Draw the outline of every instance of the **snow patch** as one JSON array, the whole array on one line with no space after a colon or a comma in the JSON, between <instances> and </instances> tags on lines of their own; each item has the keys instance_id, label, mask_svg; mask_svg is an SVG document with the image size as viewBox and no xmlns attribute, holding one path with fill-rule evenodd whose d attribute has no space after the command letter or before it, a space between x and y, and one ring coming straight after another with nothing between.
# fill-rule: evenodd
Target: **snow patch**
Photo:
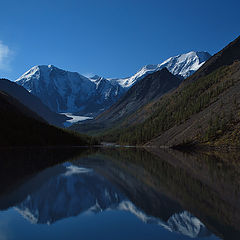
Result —
<instances>
[{"instance_id":1,"label":"snow patch","mask_svg":"<svg viewBox=\"0 0 240 240\"><path fill-rule=\"evenodd\" d=\"M75 123L80 121L84 121L90 119L92 119L92 117L82 116L75 115L71 113L60 113L66 116L72 118L68 120L66 120L66 122L64 124L65 127L68 127Z\"/></svg>"}]
</instances>

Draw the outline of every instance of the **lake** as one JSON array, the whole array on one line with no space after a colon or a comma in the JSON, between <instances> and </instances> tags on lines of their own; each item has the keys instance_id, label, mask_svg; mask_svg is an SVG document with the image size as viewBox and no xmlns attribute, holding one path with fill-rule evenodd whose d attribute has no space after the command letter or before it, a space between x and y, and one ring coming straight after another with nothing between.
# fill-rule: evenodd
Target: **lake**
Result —
<instances>
[{"instance_id":1,"label":"lake","mask_svg":"<svg viewBox=\"0 0 240 240\"><path fill-rule=\"evenodd\" d=\"M115 240L122 239L126 240L131 239L143 240L152 239L240 239L240 180L239 153L217 153L213 152L203 153L184 153L177 151L155 149L125 148L104 147L106 148L26 149L1 149L0 190L0 240L29 239L108 239Z\"/></svg>"}]
</instances>

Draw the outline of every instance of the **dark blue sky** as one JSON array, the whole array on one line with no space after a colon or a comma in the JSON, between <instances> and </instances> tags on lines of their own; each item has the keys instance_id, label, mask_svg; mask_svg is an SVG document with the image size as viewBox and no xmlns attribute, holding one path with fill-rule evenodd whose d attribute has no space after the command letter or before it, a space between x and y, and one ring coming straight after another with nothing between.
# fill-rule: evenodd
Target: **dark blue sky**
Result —
<instances>
[{"instance_id":1,"label":"dark blue sky","mask_svg":"<svg viewBox=\"0 0 240 240\"><path fill-rule=\"evenodd\" d=\"M34 65L45 64L51 64L64 69L78 72L82 74L96 74L108 77L125 77L133 74L144 65L149 64L160 63L168 57L193 50L200 51L207 51L212 54L218 51L240 34L240 1L234 0L222 1L218 0L184 0L180 1L142 0L31 0L8 0L1 2L0 41L0 77L6 77L14 80Z\"/></svg>"}]
</instances>

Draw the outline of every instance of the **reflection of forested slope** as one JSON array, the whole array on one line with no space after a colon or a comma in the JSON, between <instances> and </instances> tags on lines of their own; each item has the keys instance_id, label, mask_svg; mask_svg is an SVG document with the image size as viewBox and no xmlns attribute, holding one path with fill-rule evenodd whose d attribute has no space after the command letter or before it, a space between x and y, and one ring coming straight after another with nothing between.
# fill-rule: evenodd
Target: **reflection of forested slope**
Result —
<instances>
[{"instance_id":1,"label":"reflection of forested slope","mask_svg":"<svg viewBox=\"0 0 240 240\"><path fill-rule=\"evenodd\" d=\"M118 150L109 149L102 151L103 159L113 162L116 170L116 165L130 175L142 185L146 184L161 194L180 203L184 209L188 210L200 219L207 226L209 230L227 239L234 239L240 235L239 222L240 224L240 211L238 201L240 195L239 192L240 180L237 167L229 165L229 159L225 162L216 155L200 154L202 155L188 155L179 153L175 151L171 152L160 151L154 155L140 149ZM147 205L141 204L140 196L134 198L134 190L129 198L139 207L143 209L147 214L155 216L159 213L152 206L147 209L143 208ZM112 178L111 167L106 168L106 175ZM120 177L120 186L121 182L122 170L113 172ZM109 161L106 165L109 165Z\"/></svg>"}]
</instances>

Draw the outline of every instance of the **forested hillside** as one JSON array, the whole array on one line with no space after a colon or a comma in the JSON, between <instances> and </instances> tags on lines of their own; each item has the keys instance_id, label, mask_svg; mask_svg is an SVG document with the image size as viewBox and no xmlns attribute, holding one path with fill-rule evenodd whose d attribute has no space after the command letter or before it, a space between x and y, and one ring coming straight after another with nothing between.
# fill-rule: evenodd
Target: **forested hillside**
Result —
<instances>
[{"instance_id":1,"label":"forested hillside","mask_svg":"<svg viewBox=\"0 0 240 240\"><path fill-rule=\"evenodd\" d=\"M163 145L172 146L189 143L194 144L200 144L220 146L239 146L240 142L239 138L240 118L240 37L211 58L192 76L188 78L173 92L165 95L159 100L146 105L135 113L138 117L148 114L148 118L142 123L134 124L125 129L112 129L103 136L106 140L115 141L124 144L145 144L161 146Z\"/></svg>"}]
</instances>

